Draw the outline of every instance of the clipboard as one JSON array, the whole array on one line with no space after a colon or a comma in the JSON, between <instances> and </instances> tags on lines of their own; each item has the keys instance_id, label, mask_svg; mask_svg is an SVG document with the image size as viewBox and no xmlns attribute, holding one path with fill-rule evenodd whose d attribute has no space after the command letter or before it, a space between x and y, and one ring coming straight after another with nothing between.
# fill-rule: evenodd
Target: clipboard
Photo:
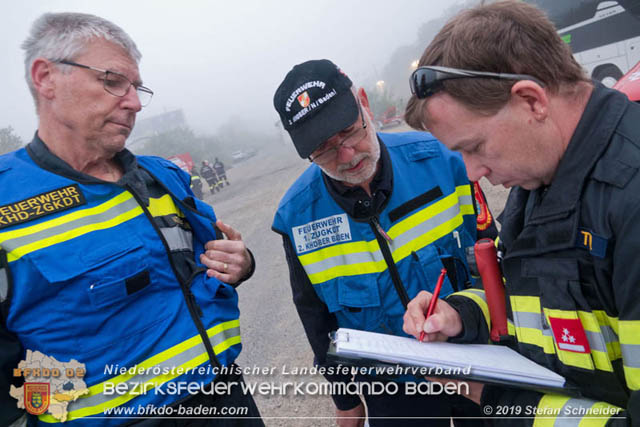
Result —
<instances>
[{"instance_id":1,"label":"clipboard","mask_svg":"<svg viewBox=\"0 0 640 427\"><path fill-rule=\"evenodd\" d=\"M385 372L394 372L421 378L428 376L480 382L509 388L526 389L545 393L552 392L577 397L582 396L578 388L567 383L564 377L530 360L508 347L489 344L422 343L415 339L344 328L340 328L332 334L327 359L333 363L359 368L376 376L381 373L383 379ZM445 357L466 354L463 363ZM486 366L489 359L493 366Z\"/></svg>"}]
</instances>

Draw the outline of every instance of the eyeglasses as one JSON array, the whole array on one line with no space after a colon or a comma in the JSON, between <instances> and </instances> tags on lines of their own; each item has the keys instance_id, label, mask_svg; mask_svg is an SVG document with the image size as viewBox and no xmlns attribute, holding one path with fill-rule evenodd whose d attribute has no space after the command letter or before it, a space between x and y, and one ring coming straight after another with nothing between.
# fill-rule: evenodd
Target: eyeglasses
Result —
<instances>
[{"instance_id":1,"label":"eyeglasses","mask_svg":"<svg viewBox=\"0 0 640 427\"><path fill-rule=\"evenodd\" d=\"M55 61L61 64L79 67L104 73L103 84L104 90L113 95L119 97L125 96L131 86L135 88L140 102L143 107L148 105L153 96L154 92L145 86L134 84L125 76L119 73L94 67L81 64L65 60Z\"/></svg>"},{"instance_id":2,"label":"eyeglasses","mask_svg":"<svg viewBox=\"0 0 640 427\"><path fill-rule=\"evenodd\" d=\"M512 80L531 80L543 87L545 86L540 80L532 76L524 74L495 73L489 72L464 70L439 66L423 66L417 68L412 74L409 81L411 92L419 99L424 99L438 92L443 87L442 82L446 80L464 78L490 78Z\"/></svg>"},{"instance_id":3,"label":"eyeglasses","mask_svg":"<svg viewBox=\"0 0 640 427\"><path fill-rule=\"evenodd\" d=\"M325 164L333 161L337 157L338 151L341 147L348 148L352 148L360 142L366 135L367 125L365 121L360 102L358 101L359 112L362 120L362 126L355 129L348 134L342 141L330 148L326 148L327 142L324 142L319 148L314 151L315 155L312 154L308 159L312 162L319 164Z\"/></svg>"}]
</instances>

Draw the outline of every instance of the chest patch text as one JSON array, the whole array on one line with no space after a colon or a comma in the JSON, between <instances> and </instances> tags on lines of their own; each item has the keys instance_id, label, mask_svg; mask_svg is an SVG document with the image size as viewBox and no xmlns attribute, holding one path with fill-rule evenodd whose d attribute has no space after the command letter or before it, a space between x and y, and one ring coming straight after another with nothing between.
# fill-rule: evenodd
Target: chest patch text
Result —
<instances>
[{"instance_id":1,"label":"chest patch text","mask_svg":"<svg viewBox=\"0 0 640 427\"><path fill-rule=\"evenodd\" d=\"M314 221L298 226L292 228L296 252L300 254L336 243L348 241L352 240L349 222L346 214L339 214Z\"/></svg>"},{"instance_id":2,"label":"chest patch text","mask_svg":"<svg viewBox=\"0 0 640 427\"><path fill-rule=\"evenodd\" d=\"M66 210L76 206L83 205L86 201L77 184L56 189L13 203L0 206L0 229L19 224L47 215Z\"/></svg>"}]
</instances>

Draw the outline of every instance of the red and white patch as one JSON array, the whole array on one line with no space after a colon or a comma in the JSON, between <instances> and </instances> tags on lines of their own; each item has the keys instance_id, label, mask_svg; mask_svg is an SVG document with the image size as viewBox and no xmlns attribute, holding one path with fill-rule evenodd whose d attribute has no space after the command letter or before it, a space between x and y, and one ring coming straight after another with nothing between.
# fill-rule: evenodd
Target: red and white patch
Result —
<instances>
[{"instance_id":1,"label":"red and white patch","mask_svg":"<svg viewBox=\"0 0 640 427\"><path fill-rule=\"evenodd\" d=\"M584 329L580 320L578 319L568 319L549 317L549 320L554 336L558 348L563 350L580 353L590 353L590 346Z\"/></svg>"},{"instance_id":2,"label":"red and white patch","mask_svg":"<svg viewBox=\"0 0 640 427\"><path fill-rule=\"evenodd\" d=\"M310 98L307 91L305 91L297 97L297 99L302 108L303 108L307 107L310 103Z\"/></svg>"}]
</instances>

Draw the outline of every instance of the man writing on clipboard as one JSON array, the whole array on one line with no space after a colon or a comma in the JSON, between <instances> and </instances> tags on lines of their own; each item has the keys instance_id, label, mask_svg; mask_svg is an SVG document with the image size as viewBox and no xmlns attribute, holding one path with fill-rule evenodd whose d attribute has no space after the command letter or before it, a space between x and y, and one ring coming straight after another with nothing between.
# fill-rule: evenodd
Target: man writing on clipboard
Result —
<instances>
[{"instance_id":1,"label":"man writing on clipboard","mask_svg":"<svg viewBox=\"0 0 640 427\"><path fill-rule=\"evenodd\" d=\"M450 273L443 286L443 295L468 287L471 281L464 250L475 242L477 222L473 203L472 188L460 157L446 149L428 133L375 133L368 97L364 90L353 87L351 80L329 60L316 60L297 65L289 72L275 94L274 105L300 156L313 163L292 186L281 200L272 228L281 235L290 272L293 299L314 352L316 364L325 367L330 332L343 327L403 336L402 321L406 303L421 290L433 288L444 265ZM455 406L461 404L465 414L479 409L457 396L429 396L397 394L369 395L365 393L370 425L424 425L426 417L443 417L430 420L428 424L448 426ZM363 425L366 408L358 395L333 394L338 425ZM325 375L330 382L350 383L350 375ZM491 234L496 230L493 222L486 222L483 227ZM355 381L369 382L381 379L369 377ZM417 417L399 421L396 417Z\"/></svg>"},{"instance_id":2,"label":"man writing on clipboard","mask_svg":"<svg viewBox=\"0 0 640 427\"><path fill-rule=\"evenodd\" d=\"M447 23L427 48L411 80L413 96L408 104L406 119L414 128L427 128L449 148L462 152L470 179L488 178L492 183L512 187L501 221L500 239L504 247L503 273L506 279L507 311L510 325L504 340L521 354L565 377L569 385L579 388L581 398L473 383L469 397L495 416L495 408L513 408L507 416L528 416L527 424L545 422L560 424L569 416L574 426L584 421L610 425L637 425L640 421L640 270L637 258L640 247L640 172L640 108L620 93L589 81L550 21L539 9L515 0L476 7L463 12ZM417 337L425 330L428 340L487 343L490 329L486 300L454 294L438 304L434 315L425 322L423 312L431 297L425 292L410 303L403 330ZM493 419L497 425L512 425L516 419ZM534 416L523 408L536 408L548 421Z\"/></svg>"}]
</instances>

